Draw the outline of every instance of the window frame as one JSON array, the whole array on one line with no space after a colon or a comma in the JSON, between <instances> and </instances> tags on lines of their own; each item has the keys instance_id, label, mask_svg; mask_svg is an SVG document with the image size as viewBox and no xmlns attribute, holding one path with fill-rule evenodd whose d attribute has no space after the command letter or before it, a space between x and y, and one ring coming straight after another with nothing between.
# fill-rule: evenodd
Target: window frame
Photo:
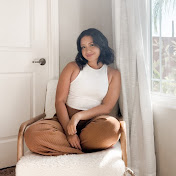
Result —
<instances>
[{"instance_id":1,"label":"window frame","mask_svg":"<svg viewBox=\"0 0 176 176\"><path fill-rule=\"evenodd\" d=\"M154 80L156 79L154 79L153 78L153 42L152 27L153 23L152 22L153 18L152 20L152 1L154 0L150 0L150 11L149 9L150 17L150 27L149 31L150 29L149 35L150 33L150 45L149 43L150 47L149 46L150 50L150 87L151 97L152 103L155 103L164 105L166 107L171 108L176 110L176 96L174 95L166 94L161 92L161 86L162 80L162 76L161 75L160 79L158 79L157 78L157 82L159 80L160 81L160 92L156 92L152 91L153 85L153 80ZM162 71L161 64L162 58L161 60L162 55L161 57L161 50L159 55L160 59L160 74ZM160 26L160 32L161 30L161 24ZM161 37L161 32L160 35L159 37Z\"/></svg>"}]
</instances>

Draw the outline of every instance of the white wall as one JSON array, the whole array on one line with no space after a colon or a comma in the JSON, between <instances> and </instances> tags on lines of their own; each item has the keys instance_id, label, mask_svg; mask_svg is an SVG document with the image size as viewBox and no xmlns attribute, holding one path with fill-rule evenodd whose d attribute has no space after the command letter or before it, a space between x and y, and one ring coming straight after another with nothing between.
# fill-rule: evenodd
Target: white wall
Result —
<instances>
[{"instance_id":1,"label":"white wall","mask_svg":"<svg viewBox=\"0 0 176 176\"><path fill-rule=\"evenodd\" d=\"M173 102L166 100L161 101L161 99L156 100L156 98L153 104L154 118L155 143L156 154L157 166L157 176L175 176L176 174L176 106L173 100Z\"/></svg>"},{"instance_id":2,"label":"white wall","mask_svg":"<svg viewBox=\"0 0 176 176\"><path fill-rule=\"evenodd\" d=\"M96 28L100 30L108 39L110 47L112 47L112 28L111 7L111 1L109 0L72 0L74 1L68 0L59 0L60 20L60 72L61 72L67 63L74 60L77 53L76 42L77 38L82 31L89 28Z\"/></svg>"}]
</instances>

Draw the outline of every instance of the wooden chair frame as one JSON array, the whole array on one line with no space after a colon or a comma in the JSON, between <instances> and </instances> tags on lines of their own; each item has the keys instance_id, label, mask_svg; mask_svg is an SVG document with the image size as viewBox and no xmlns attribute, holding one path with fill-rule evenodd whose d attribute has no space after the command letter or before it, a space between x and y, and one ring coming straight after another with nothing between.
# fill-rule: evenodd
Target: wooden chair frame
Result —
<instances>
[{"instance_id":1,"label":"wooden chair frame","mask_svg":"<svg viewBox=\"0 0 176 176\"><path fill-rule=\"evenodd\" d=\"M42 114L41 114L29 120L22 123L20 127L18 135L17 150L17 160L18 162L23 155L24 157L24 134L27 127L35 122L39 120L44 119L44 117L47 115L44 113Z\"/></svg>"}]
</instances>

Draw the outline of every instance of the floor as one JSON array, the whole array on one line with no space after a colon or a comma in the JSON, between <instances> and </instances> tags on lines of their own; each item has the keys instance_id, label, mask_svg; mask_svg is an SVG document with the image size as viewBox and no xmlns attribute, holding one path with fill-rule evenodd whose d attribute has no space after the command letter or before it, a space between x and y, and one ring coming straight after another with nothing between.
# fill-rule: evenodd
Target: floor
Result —
<instances>
[{"instance_id":1,"label":"floor","mask_svg":"<svg viewBox=\"0 0 176 176\"><path fill-rule=\"evenodd\" d=\"M15 176L15 166L13 167L6 168L4 169L0 169L0 176Z\"/></svg>"}]
</instances>

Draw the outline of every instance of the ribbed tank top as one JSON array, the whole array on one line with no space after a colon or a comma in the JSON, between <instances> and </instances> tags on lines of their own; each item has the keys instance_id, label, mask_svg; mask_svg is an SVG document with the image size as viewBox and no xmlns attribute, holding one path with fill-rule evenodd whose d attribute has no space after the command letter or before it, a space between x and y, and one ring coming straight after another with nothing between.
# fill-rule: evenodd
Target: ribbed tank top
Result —
<instances>
[{"instance_id":1,"label":"ribbed tank top","mask_svg":"<svg viewBox=\"0 0 176 176\"><path fill-rule=\"evenodd\" d=\"M86 65L79 73L75 80L74 80L70 83L70 87L68 97L66 103L69 107L80 110L87 110L92 108L101 104L103 99L106 95L108 90L109 83L108 82L107 65L104 64L100 69L94 69L87 64Z\"/></svg>"}]
</instances>

